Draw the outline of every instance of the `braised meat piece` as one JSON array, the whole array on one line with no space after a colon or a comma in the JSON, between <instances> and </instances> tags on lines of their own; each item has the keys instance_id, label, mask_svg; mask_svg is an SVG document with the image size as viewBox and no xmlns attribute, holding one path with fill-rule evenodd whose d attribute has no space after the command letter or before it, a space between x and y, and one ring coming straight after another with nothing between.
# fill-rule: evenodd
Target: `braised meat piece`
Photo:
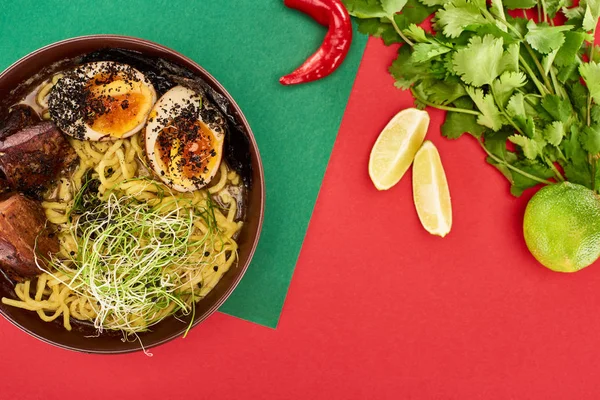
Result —
<instances>
[{"instance_id":1,"label":"braised meat piece","mask_svg":"<svg viewBox=\"0 0 600 400\"><path fill-rule=\"evenodd\" d=\"M76 153L56 126L51 122L43 122L25 128L14 134L5 138L0 143L0 171L3 172L9 185L15 190L25 192L35 197L39 198L43 192L59 173L76 159Z\"/></svg>"},{"instance_id":2,"label":"braised meat piece","mask_svg":"<svg viewBox=\"0 0 600 400\"><path fill-rule=\"evenodd\" d=\"M40 122L40 118L32 108L24 104L20 104L13 107L11 111L8 115L4 124L0 129L0 141L1 141L26 127L34 124Z\"/></svg>"},{"instance_id":3,"label":"braised meat piece","mask_svg":"<svg viewBox=\"0 0 600 400\"><path fill-rule=\"evenodd\" d=\"M40 265L47 266L46 261L50 255L59 251L59 243L57 237L46 226L46 218L41 205L21 194L14 193L3 196L0 202L0 267L9 277L18 281L38 275L40 271L36 263L34 250L37 254Z\"/></svg>"}]
</instances>

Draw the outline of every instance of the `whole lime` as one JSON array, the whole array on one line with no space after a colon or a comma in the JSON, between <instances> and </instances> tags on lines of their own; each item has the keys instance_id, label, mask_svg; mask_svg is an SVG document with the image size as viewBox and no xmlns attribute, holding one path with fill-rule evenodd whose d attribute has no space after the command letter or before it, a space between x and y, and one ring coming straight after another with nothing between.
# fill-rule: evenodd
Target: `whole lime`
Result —
<instances>
[{"instance_id":1,"label":"whole lime","mask_svg":"<svg viewBox=\"0 0 600 400\"><path fill-rule=\"evenodd\" d=\"M523 225L524 237L528 248L534 257L542 264L552 270L560 272L575 272L591 264L600 257L600 199L596 193L581 185L564 182L547 186L539 190L531 199L526 208Z\"/></svg>"}]
</instances>

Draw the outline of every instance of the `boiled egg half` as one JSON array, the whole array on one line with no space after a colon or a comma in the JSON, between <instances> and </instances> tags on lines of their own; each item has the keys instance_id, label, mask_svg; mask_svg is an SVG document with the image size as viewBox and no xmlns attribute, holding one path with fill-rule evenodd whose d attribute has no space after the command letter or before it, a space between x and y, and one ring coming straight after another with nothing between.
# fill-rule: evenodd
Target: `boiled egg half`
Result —
<instances>
[{"instance_id":1,"label":"boiled egg half","mask_svg":"<svg viewBox=\"0 0 600 400\"><path fill-rule=\"evenodd\" d=\"M141 130L144 126L157 97L152 83L138 70L126 64L108 61L84 64L66 73L63 78L59 79L51 91L48 100L50 116L60 129L70 136L80 140L112 140L129 137Z\"/></svg>"},{"instance_id":2,"label":"boiled egg half","mask_svg":"<svg viewBox=\"0 0 600 400\"><path fill-rule=\"evenodd\" d=\"M150 166L165 184L178 192L190 192L206 186L215 176L218 172L222 157L225 134L225 120L217 110L199 94L189 88L181 86L176 86L165 93L158 101L152 110L146 127L145 136L146 152Z\"/></svg>"}]
</instances>

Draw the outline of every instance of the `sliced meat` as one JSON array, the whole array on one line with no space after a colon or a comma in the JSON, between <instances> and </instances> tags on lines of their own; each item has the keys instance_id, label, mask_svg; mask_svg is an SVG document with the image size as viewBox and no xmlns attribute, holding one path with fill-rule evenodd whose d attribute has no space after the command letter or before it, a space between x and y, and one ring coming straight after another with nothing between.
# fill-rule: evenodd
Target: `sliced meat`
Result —
<instances>
[{"instance_id":1,"label":"sliced meat","mask_svg":"<svg viewBox=\"0 0 600 400\"><path fill-rule=\"evenodd\" d=\"M41 273L36 263L35 253L38 257L37 261L45 267L50 254L58 252L59 244L57 237L46 226L46 218L41 205L21 194L14 193L9 195L5 195L0 202L0 268L10 277L18 281L35 276Z\"/></svg>"},{"instance_id":2,"label":"sliced meat","mask_svg":"<svg viewBox=\"0 0 600 400\"><path fill-rule=\"evenodd\" d=\"M30 107L24 104L20 104L13 107L11 111L8 115L4 124L0 128L0 141L10 136L26 127L40 122L40 119L36 112Z\"/></svg>"},{"instance_id":3,"label":"sliced meat","mask_svg":"<svg viewBox=\"0 0 600 400\"><path fill-rule=\"evenodd\" d=\"M14 190L23 191L35 197L40 198L42 193L61 171L72 163L76 158L76 153L56 126L51 122L44 122L29 126L6 138L0 142L0 169L4 174L8 183Z\"/></svg>"}]
</instances>

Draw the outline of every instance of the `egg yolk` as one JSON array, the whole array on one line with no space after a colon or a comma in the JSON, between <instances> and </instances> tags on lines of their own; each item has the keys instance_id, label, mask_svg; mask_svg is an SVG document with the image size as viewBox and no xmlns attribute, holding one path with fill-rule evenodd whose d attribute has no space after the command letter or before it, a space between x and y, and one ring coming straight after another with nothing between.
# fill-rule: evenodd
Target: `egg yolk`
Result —
<instances>
[{"instance_id":1,"label":"egg yolk","mask_svg":"<svg viewBox=\"0 0 600 400\"><path fill-rule=\"evenodd\" d=\"M187 124L183 124L179 121L170 123L159 132L155 147L155 149L166 170L172 178L179 178L188 179L203 184L205 183L203 175L212 170L217 160L217 154L215 150L217 147L217 140L209 127L201 121L195 121Z\"/></svg>"},{"instance_id":2,"label":"egg yolk","mask_svg":"<svg viewBox=\"0 0 600 400\"><path fill-rule=\"evenodd\" d=\"M100 133L116 137L120 137L133 129L141 123L152 106L150 90L141 82L130 81L117 78L109 82L104 78L96 77L91 79L87 87L90 94L88 101L88 123L92 129Z\"/></svg>"}]
</instances>

